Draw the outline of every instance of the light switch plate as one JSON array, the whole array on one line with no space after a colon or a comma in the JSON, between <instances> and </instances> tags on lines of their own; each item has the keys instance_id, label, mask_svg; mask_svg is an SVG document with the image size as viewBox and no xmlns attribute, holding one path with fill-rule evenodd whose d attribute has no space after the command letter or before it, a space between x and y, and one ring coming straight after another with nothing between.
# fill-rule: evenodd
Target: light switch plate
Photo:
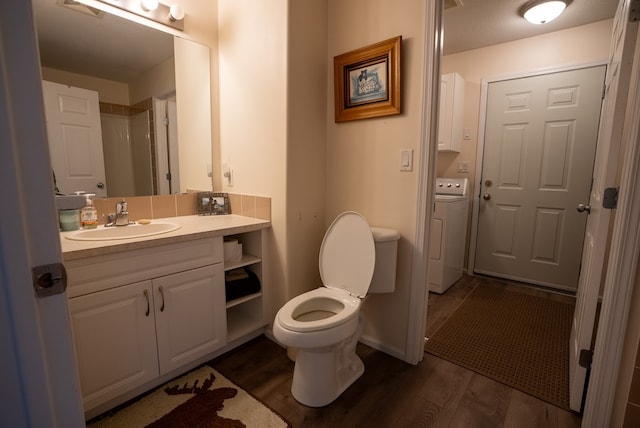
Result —
<instances>
[{"instance_id":1,"label":"light switch plate","mask_svg":"<svg viewBox=\"0 0 640 428\"><path fill-rule=\"evenodd\" d=\"M400 153L400 171L412 171L413 169L413 149L402 149Z\"/></svg>"}]
</instances>

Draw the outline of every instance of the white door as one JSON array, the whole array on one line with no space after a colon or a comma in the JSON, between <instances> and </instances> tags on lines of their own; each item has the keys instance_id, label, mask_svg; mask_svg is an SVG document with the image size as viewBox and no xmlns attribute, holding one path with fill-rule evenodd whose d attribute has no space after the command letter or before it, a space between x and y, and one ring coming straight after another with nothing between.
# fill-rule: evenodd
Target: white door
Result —
<instances>
[{"instance_id":1,"label":"white door","mask_svg":"<svg viewBox=\"0 0 640 428\"><path fill-rule=\"evenodd\" d=\"M590 350L594 326L596 309L603 269L611 211L602 207L605 188L616 186L616 179L624 119L628 95L631 67L633 60L637 30L635 25L632 32L627 30L627 18L629 14L629 0L622 0L619 5L614 21L611 51L606 77L606 89L602 113L602 121L599 134L594 172L593 185L588 203L590 210L587 223L582 260L582 271L579 282L570 343L570 408L580 412L585 383L587 369L578 364L581 350Z\"/></svg>"},{"instance_id":2,"label":"white door","mask_svg":"<svg viewBox=\"0 0 640 428\"><path fill-rule=\"evenodd\" d=\"M587 201L591 185L605 71L605 66L599 66L489 83L480 201L475 264L474 272L566 289L577 289L586 217L575 209L578 204Z\"/></svg>"},{"instance_id":3,"label":"white door","mask_svg":"<svg viewBox=\"0 0 640 428\"><path fill-rule=\"evenodd\" d=\"M107 194L98 96L97 92L47 81L43 81L43 87L46 119L52 167L56 176L58 189L63 193L71 194L76 191L83 191L96 194L97 197L106 197Z\"/></svg>"},{"instance_id":4,"label":"white door","mask_svg":"<svg viewBox=\"0 0 640 428\"><path fill-rule=\"evenodd\" d=\"M0 1L0 79L0 177L4 210L0 220L0 358L0 418L2 427L79 427L84 423L67 309L67 292L46 297L35 297L31 268L62 261L57 221L51 186L50 162L47 144L36 36L31 1Z\"/></svg>"}]
</instances>

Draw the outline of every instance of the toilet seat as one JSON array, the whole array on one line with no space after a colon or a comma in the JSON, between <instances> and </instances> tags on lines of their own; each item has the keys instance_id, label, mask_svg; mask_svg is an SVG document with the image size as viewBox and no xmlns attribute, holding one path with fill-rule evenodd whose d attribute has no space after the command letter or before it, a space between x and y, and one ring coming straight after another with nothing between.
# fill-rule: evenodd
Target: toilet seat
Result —
<instances>
[{"instance_id":1,"label":"toilet seat","mask_svg":"<svg viewBox=\"0 0 640 428\"><path fill-rule=\"evenodd\" d=\"M375 263L375 245L370 226L360 214L353 212L345 212L336 217L326 232L320 249L319 264L320 273L324 286L297 296L288 302L278 311L277 320L281 327L296 332L309 332L330 329L345 323L357 317L361 302L361 298L365 297L372 279Z\"/></svg>"},{"instance_id":2,"label":"toilet seat","mask_svg":"<svg viewBox=\"0 0 640 428\"><path fill-rule=\"evenodd\" d=\"M321 287L300 295L287 302L278 312L277 316L279 325L291 331L302 332L309 332L330 329L349 321L358 314L361 300L344 292ZM321 313L327 314L324 318L314 319L316 315L321 315Z\"/></svg>"}]
</instances>

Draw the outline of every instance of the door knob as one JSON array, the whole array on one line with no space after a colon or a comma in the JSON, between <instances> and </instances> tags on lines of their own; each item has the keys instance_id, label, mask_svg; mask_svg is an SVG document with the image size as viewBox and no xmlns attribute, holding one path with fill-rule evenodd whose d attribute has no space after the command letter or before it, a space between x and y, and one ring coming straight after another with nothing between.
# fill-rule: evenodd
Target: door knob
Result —
<instances>
[{"instance_id":1,"label":"door knob","mask_svg":"<svg viewBox=\"0 0 640 428\"><path fill-rule=\"evenodd\" d=\"M489 200L491 199L491 195L488 193L487 193L483 195L483 199L485 200Z\"/></svg>"},{"instance_id":2,"label":"door knob","mask_svg":"<svg viewBox=\"0 0 640 428\"><path fill-rule=\"evenodd\" d=\"M97 186L99 189L103 189L104 187L104 183L100 182L98 184L97 182Z\"/></svg>"},{"instance_id":3,"label":"door knob","mask_svg":"<svg viewBox=\"0 0 640 428\"><path fill-rule=\"evenodd\" d=\"M584 212L590 213L591 209L591 207L590 205L586 205L581 203L580 205L579 203L576 209L577 209L577 211L581 213Z\"/></svg>"}]
</instances>

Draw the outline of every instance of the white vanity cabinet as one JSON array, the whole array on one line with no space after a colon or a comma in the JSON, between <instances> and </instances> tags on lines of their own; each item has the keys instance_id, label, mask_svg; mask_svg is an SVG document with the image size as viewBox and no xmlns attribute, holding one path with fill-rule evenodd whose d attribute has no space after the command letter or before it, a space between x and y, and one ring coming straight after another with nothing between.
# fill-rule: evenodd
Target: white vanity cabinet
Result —
<instances>
[{"instance_id":1,"label":"white vanity cabinet","mask_svg":"<svg viewBox=\"0 0 640 428\"><path fill-rule=\"evenodd\" d=\"M131 389L157 378L159 374L151 281L145 281L69 299L69 306L84 407L90 409Z\"/></svg>"},{"instance_id":2,"label":"white vanity cabinet","mask_svg":"<svg viewBox=\"0 0 640 428\"><path fill-rule=\"evenodd\" d=\"M226 320L223 302L225 298L223 285L224 277L222 264L218 264L191 270L153 280L155 318L160 374L165 374L203 356L210 354L226 344Z\"/></svg>"},{"instance_id":3,"label":"white vanity cabinet","mask_svg":"<svg viewBox=\"0 0 640 428\"><path fill-rule=\"evenodd\" d=\"M438 151L460 152L462 147L463 131L464 86L465 82L459 74L455 73L448 73L441 75L439 117L438 146Z\"/></svg>"},{"instance_id":4,"label":"white vanity cabinet","mask_svg":"<svg viewBox=\"0 0 640 428\"><path fill-rule=\"evenodd\" d=\"M66 263L69 280L69 308L85 412L163 376L175 372L193 362L210 355L226 345L226 316L222 251L222 237L215 237L82 259Z\"/></svg>"}]
</instances>

